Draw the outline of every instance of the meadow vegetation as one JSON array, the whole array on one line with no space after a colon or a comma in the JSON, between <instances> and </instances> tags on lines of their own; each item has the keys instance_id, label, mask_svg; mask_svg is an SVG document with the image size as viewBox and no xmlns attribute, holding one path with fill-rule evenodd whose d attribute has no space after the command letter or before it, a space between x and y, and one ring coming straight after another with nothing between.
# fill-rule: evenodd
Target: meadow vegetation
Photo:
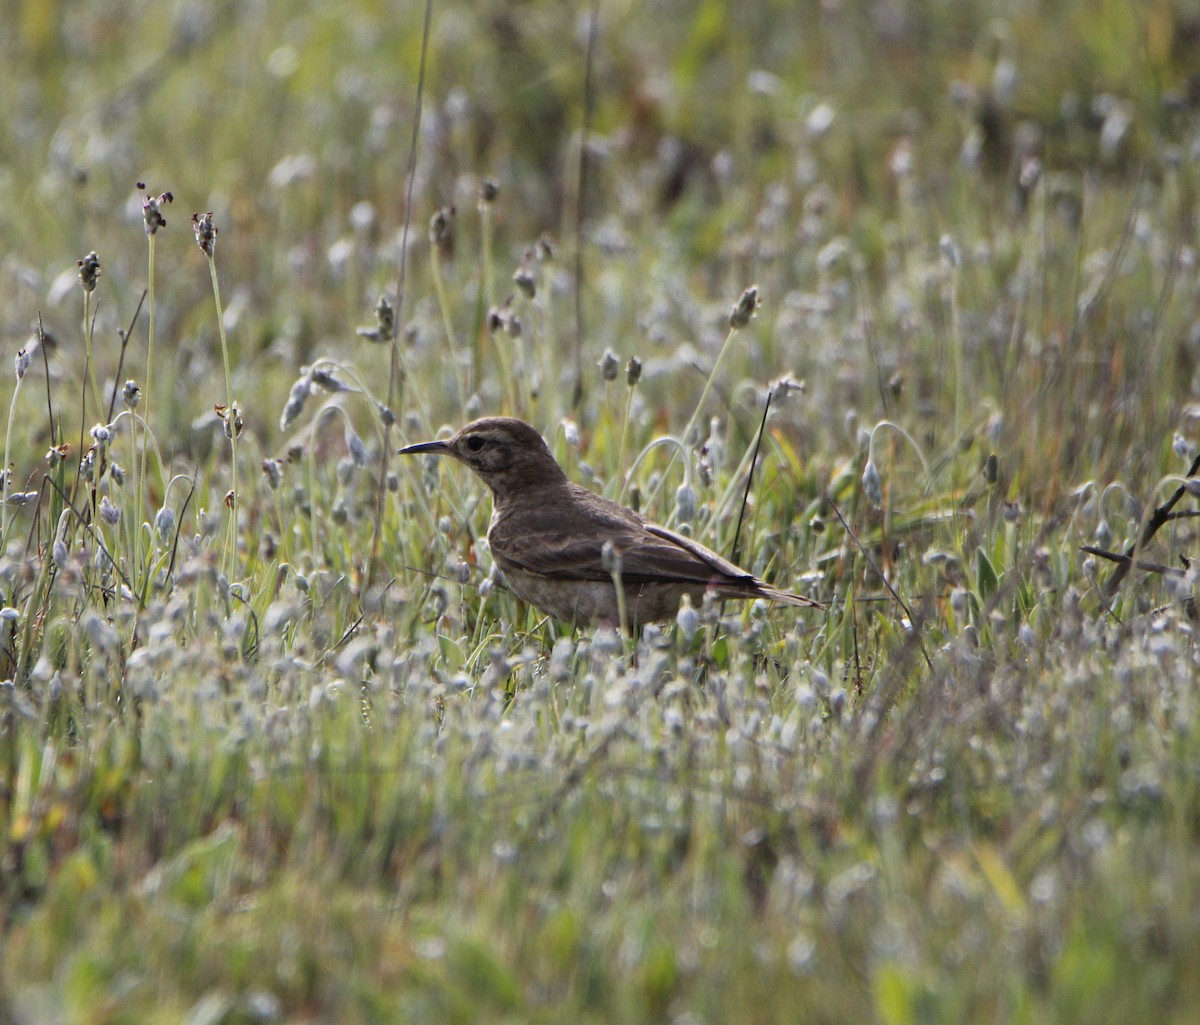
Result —
<instances>
[{"instance_id":1,"label":"meadow vegetation","mask_svg":"<svg viewBox=\"0 0 1200 1025\"><path fill-rule=\"evenodd\" d=\"M969 1022L1194 1021L1200 998L1200 691L1193 570L1200 414L1200 288L1195 213L1200 147L1199 19L1184 0L824 4L780 0L570 4L434 0L423 52L423 5L17 0L0 41L8 97L0 128L0 320L6 354L0 555L0 1022ZM394 453L482 414L515 414L538 426L571 477L696 537L774 583L827 601L828 612L709 602L635 638L543 620L491 573L485 489L461 467ZM730 310L753 285L759 305L731 326Z\"/></svg>"}]
</instances>

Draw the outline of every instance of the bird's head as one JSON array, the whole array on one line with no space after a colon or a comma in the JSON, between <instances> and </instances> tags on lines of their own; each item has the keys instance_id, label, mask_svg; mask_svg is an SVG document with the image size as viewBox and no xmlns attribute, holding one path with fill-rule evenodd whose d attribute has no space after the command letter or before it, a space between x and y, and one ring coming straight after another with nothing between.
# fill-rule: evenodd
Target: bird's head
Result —
<instances>
[{"instance_id":1,"label":"bird's head","mask_svg":"<svg viewBox=\"0 0 1200 1025\"><path fill-rule=\"evenodd\" d=\"M505 417L488 417L469 423L448 439L413 444L400 449L400 454L427 454L450 455L474 470L498 497L508 497L530 486L565 480L565 476L537 430L521 420Z\"/></svg>"}]
</instances>

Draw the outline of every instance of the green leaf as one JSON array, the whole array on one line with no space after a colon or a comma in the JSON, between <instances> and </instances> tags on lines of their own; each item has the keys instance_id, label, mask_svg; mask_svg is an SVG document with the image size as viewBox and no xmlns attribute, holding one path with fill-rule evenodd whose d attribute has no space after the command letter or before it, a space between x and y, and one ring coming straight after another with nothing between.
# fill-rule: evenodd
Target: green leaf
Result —
<instances>
[{"instance_id":1,"label":"green leaf","mask_svg":"<svg viewBox=\"0 0 1200 1025\"><path fill-rule=\"evenodd\" d=\"M999 583L997 574L990 560L982 548L977 548L977 590L982 600L986 602L997 589Z\"/></svg>"}]
</instances>

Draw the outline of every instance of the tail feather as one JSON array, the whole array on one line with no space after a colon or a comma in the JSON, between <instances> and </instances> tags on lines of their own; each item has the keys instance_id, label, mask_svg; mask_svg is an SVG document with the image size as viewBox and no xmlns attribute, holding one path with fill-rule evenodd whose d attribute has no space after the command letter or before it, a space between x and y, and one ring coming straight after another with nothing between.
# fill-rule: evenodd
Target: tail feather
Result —
<instances>
[{"instance_id":1,"label":"tail feather","mask_svg":"<svg viewBox=\"0 0 1200 1025\"><path fill-rule=\"evenodd\" d=\"M827 606L822 602L805 596L783 590L756 579L750 579L743 584L723 583L717 584L713 589L722 597L746 599L760 598L797 607L810 607L824 610Z\"/></svg>"}]
</instances>

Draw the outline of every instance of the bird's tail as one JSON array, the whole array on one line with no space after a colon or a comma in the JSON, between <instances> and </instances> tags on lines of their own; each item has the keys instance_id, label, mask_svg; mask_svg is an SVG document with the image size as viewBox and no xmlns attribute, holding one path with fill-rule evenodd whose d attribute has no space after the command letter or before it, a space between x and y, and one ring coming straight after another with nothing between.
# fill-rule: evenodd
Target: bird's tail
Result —
<instances>
[{"instance_id":1,"label":"bird's tail","mask_svg":"<svg viewBox=\"0 0 1200 1025\"><path fill-rule=\"evenodd\" d=\"M778 602L795 606L825 609L826 605L821 601L805 596L768 586L762 588L765 597Z\"/></svg>"}]
</instances>

